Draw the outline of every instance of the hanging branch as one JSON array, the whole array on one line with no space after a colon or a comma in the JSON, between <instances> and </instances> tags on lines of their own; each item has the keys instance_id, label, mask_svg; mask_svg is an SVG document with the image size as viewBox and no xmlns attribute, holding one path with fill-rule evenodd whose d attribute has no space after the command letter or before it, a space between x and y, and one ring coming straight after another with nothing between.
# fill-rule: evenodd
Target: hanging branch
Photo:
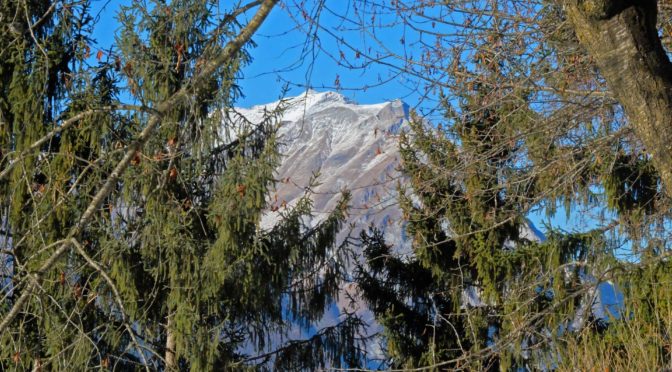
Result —
<instances>
[{"instance_id":1,"label":"hanging branch","mask_svg":"<svg viewBox=\"0 0 672 372\"><path fill-rule=\"evenodd\" d=\"M5 332L9 325L20 312L32 294L41 284L44 274L72 247L72 239L80 235L91 221L95 213L113 189L119 179L136 155L148 141L166 113L185 102L189 97L191 93L207 82L208 78L235 56L250 39L270 13L279 0L265 0L249 22L234 39L230 41L218 55L203 67L199 74L165 101L158 105L151 115L147 125L134 141L130 144L124 156L111 173L104 184L91 201L77 224L71 228L65 240L40 267L36 272L28 276L30 282L0 323L0 334Z\"/></svg>"}]
</instances>

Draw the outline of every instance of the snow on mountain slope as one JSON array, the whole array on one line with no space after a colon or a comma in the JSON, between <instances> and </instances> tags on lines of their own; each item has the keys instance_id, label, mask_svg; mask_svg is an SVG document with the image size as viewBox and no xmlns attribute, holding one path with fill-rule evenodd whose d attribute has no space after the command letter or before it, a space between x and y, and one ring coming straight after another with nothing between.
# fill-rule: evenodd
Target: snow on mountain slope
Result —
<instances>
[{"instance_id":1,"label":"snow on mountain slope","mask_svg":"<svg viewBox=\"0 0 672 372\"><path fill-rule=\"evenodd\" d=\"M272 200L273 206L281 210L284 205L293 206L303 195L313 173L320 171L319 186L313 189L314 212L313 225L324 219L337 203L344 188L351 191L351 204L349 223L354 223L356 232L372 223L382 228L392 244L404 244L400 211L395 207L396 183L400 176L396 169L398 164L398 134L407 124L409 107L400 101L396 101L372 105L359 105L334 92L322 92L308 91L300 96L288 99L288 106L282 117L283 124L280 130L281 151L284 160L278 170L278 177L283 181L276 186L277 190ZM261 120L265 109L274 109L278 102L237 111L253 122ZM276 222L279 211L268 211L262 220L262 227L270 227Z\"/></svg>"}]
</instances>

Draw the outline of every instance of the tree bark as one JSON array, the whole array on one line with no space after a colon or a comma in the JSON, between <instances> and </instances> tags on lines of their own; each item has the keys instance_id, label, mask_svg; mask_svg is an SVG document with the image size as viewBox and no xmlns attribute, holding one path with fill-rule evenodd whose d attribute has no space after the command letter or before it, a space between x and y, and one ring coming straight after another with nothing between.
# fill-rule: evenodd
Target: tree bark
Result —
<instances>
[{"instance_id":1,"label":"tree bark","mask_svg":"<svg viewBox=\"0 0 672 372\"><path fill-rule=\"evenodd\" d=\"M564 0L564 9L575 30L578 39L595 61L613 94L622 106L634 131L650 155L661 177L663 185L668 195L672 194L672 65L663 47L656 27L657 13L657 0Z\"/></svg>"},{"instance_id":2,"label":"tree bark","mask_svg":"<svg viewBox=\"0 0 672 372\"><path fill-rule=\"evenodd\" d=\"M165 366L165 371L176 371L177 367L175 355L175 339L174 334L172 329L172 319L170 315L167 318L166 331L166 335Z\"/></svg>"}]
</instances>

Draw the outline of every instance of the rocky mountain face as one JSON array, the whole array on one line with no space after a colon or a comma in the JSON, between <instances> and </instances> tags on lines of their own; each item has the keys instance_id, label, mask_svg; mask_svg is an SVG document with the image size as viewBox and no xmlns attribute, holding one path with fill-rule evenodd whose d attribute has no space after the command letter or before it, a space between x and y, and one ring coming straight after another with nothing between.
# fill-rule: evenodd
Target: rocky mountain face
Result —
<instances>
[{"instance_id":1,"label":"rocky mountain face","mask_svg":"<svg viewBox=\"0 0 672 372\"><path fill-rule=\"evenodd\" d=\"M402 228L400 211L396 206L396 188L401 176L397 170L398 162L398 135L408 123L409 107L400 101L369 105L359 105L334 92L322 92L309 91L299 96L289 99L287 108L283 115L280 136L283 160L278 172L279 183L272 201L272 207L262 220L262 227L270 227L277 221L278 213L286 206L291 207L303 196L313 174L319 173L319 185L311 190L314 203L314 214L310 223L315 224L324 219L339 201L343 189L350 190L351 196L348 225L352 225L354 234L373 223L384 231L389 243L401 247L407 243ZM250 121L261 120L265 109L273 109L277 103L237 110ZM347 227L342 235L351 231Z\"/></svg>"},{"instance_id":2,"label":"rocky mountain face","mask_svg":"<svg viewBox=\"0 0 672 372\"><path fill-rule=\"evenodd\" d=\"M393 244L397 252L404 254L410 253L410 243L404 232L401 212L396 203L397 183L404 182L399 171L398 134L408 126L409 107L401 101L395 101L371 105L360 105L335 92L322 92L308 91L301 95L287 100L288 105L282 116L282 126L280 130L280 150L284 158L277 172L279 181L271 201L271 206L262 219L262 228L269 228L276 223L283 208L295 205L306 192L312 177L319 172L318 185L309 191L314 204L313 215L307 223L313 226L328 216L340 199L344 189L350 190L351 195L349 217L338 239L345 239L347 235L358 237L361 230L366 229L372 224L384 231L387 244ZM297 339L304 338L321 328L337 324L343 311L355 312L370 325L369 334L380 331L372 314L361 301L351 302L358 297L353 283L343 286L343 294L325 317L308 332L298 329L291 331L288 337ZM269 104L236 110L252 123L261 121L266 110L272 110L277 107L278 101ZM370 343L369 356L380 356L380 350L376 343Z\"/></svg>"}]
</instances>

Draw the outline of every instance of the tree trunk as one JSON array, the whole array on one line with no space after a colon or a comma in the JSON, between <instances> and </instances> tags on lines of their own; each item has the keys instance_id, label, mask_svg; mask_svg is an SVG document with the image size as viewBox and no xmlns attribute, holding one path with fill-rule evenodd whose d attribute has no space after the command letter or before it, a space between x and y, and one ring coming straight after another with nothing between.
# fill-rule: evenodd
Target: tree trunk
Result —
<instances>
[{"instance_id":1,"label":"tree trunk","mask_svg":"<svg viewBox=\"0 0 672 372\"><path fill-rule=\"evenodd\" d=\"M672 194L672 65L661 43L656 26L657 8L657 0L564 0L565 11L575 30L578 39L595 61L611 90L624 109L630 124L652 158L668 194Z\"/></svg>"},{"instance_id":2,"label":"tree trunk","mask_svg":"<svg viewBox=\"0 0 672 372\"><path fill-rule=\"evenodd\" d=\"M166 339L165 362L165 371L177 371L177 368L175 356L175 339L174 334L172 329L172 320L171 316L167 316L166 333Z\"/></svg>"}]
</instances>

